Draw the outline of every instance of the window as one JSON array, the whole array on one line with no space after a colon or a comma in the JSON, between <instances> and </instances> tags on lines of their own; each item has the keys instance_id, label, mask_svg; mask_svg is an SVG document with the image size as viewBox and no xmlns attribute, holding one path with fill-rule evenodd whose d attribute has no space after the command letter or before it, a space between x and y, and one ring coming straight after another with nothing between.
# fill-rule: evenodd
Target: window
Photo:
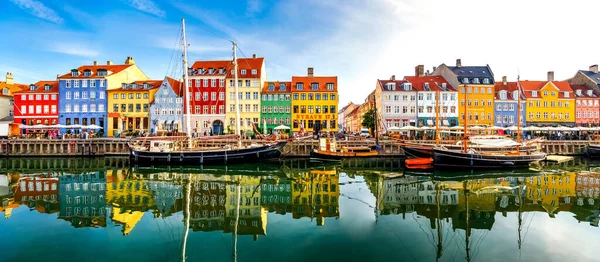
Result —
<instances>
[{"instance_id":1,"label":"window","mask_svg":"<svg viewBox=\"0 0 600 262\"><path fill-rule=\"evenodd\" d=\"M76 88L80 87L79 86L79 80L74 80L73 82L73 86Z\"/></svg>"},{"instance_id":2,"label":"window","mask_svg":"<svg viewBox=\"0 0 600 262\"><path fill-rule=\"evenodd\" d=\"M104 91L100 91L98 92L99 98L100 99L105 99L105 92Z\"/></svg>"},{"instance_id":3,"label":"window","mask_svg":"<svg viewBox=\"0 0 600 262\"><path fill-rule=\"evenodd\" d=\"M224 107L225 106L221 105L219 107L219 114L225 114ZM180 114L179 112L178 114Z\"/></svg>"},{"instance_id":4,"label":"window","mask_svg":"<svg viewBox=\"0 0 600 262\"><path fill-rule=\"evenodd\" d=\"M79 105L77 104L76 103L73 107L73 112L79 112Z\"/></svg>"},{"instance_id":5,"label":"window","mask_svg":"<svg viewBox=\"0 0 600 262\"><path fill-rule=\"evenodd\" d=\"M79 99L80 97L80 93L78 92L74 92L74 99Z\"/></svg>"},{"instance_id":6,"label":"window","mask_svg":"<svg viewBox=\"0 0 600 262\"><path fill-rule=\"evenodd\" d=\"M251 93L249 92L245 92L245 98L246 100L250 100L251 98Z\"/></svg>"},{"instance_id":7,"label":"window","mask_svg":"<svg viewBox=\"0 0 600 262\"><path fill-rule=\"evenodd\" d=\"M385 113L391 113L391 106L385 106Z\"/></svg>"},{"instance_id":8,"label":"window","mask_svg":"<svg viewBox=\"0 0 600 262\"><path fill-rule=\"evenodd\" d=\"M195 92L195 101L200 101L201 97L201 92Z\"/></svg>"},{"instance_id":9,"label":"window","mask_svg":"<svg viewBox=\"0 0 600 262\"><path fill-rule=\"evenodd\" d=\"M88 110L88 105L87 104L83 104L81 107L81 111L83 112L87 112Z\"/></svg>"},{"instance_id":10,"label":"window","mask_svg":"<svg viewBox=\"0 0 600 262\"><path fill-rule=\"evenodd\" d=\"M203 87L208 87L208 82L209 84L208 80L209 79L203 79Z\"/></svg>"},{"instance_id":11,"label":"window","mask_svg":"<svg viewBox=\"0 0 600 262\"><path fill-rule=\"evenodd\" d=\"M251 75L257 75L257 70L256 69L252 69L251 73L253 74Z\"/></svg>"},{"instance_id":12,"label":"window","mask_svg":"<svg viewBox=\"0 0 600 262\"><path fill-rule=\"evenodd\" d=\"M334 91L334 84L332 83L327 83L326 86L327 90L330 91Z\"/></svg>"},{"instance_id":13,"label":"window","mask_svg":"<svg viewBox=\"0 0 600 262\"><path fill-rule=\"evenodd\" d=\"M70 100L71 98L71 92L69 91L67 91L65 95L65 99Z\"/></svg>"},{"instance_id":14,"label":"window","mask_svg":"<svg viewBox=\"0 0 600 262\"><path fill-rule=\"evenodd\" d=\"M71 104L66 104L65 109L66 112L71 112Z\"/></svg>"},{"instance_id":15,"label":"window","mask_svg":"<svg viewBox=\"0 0 600 262\"><path fill-rule=\"evenodd\" d=\"M259 93L257 92L253 92L253 98L254 100L258 100L259 98Z\"/></svg>"},{"instance_id":16,"label":"window","mask_svg":"<svg viewBox=\"0 0 600 262\"><path fill-rule=\"evenodd\" d=\"M71 80L65 80L65 84L66 88L70 88L71 86Z\"/></svg>"},{"instance_id":17,"label":"window","mask_svg":"<svg viewBox=\"0 0 600 262\"><path fill-rule=\"evenodd\" d=\"M118 112L119 110L119 104L114 104L113 106L113 110L114 112Z\"/></svg>"},{"instance_id":18,"label":"window","mask_svg":"<svg viewBox=\"0 0 600 262\"><path fill-rule=\"evenodd\" d=\"M304 90L304 86L303 83L296 83L296 89L299 90Z\"/></svg>"},{"instance_id":19,"label":"window","mask_svg":"<svg viewBox=\"0 0 600 262\"><path fill-rule=\"evenodd\" d=\"M219 100L222 101L224 100L224 92L219 92Z\"/></svg>"},{"instance_id":20,"label":"window","mask_svg":"<svg viewBox=\"0 0 600 262\"><path fill-rule=\"evenodd\" d=\"M90 80L89 84L91 88L92 87L96 87L96 81L94 80Z\"/></svg>"},{"instance_id":21,"label":"window","mask_svg":"<svg viewBox=\"0 0 600 262\"><path fill-rule=\"evenodd\" d=\"M88 97L88 93L86 91L83 91L82 93L81 91L82 99L87 99Z\"/></svg>"},{"instance_id":22,"label":"window","mask_svg":"<svg viewBox=\"0 0 600 262\"><path fill-rule=\"evenodd\" d=\"M49 112L49 106L48 105L44 105L43 108L43 112L44 114L48 114Z\"/></svg>"},{"instance_id":23,"label":"window","mask_svg":"<svg viewBox=\"0 0 600 262\"><path fill-rule=\"evenodd\" d=\"M216 92L211 92L211 99L212 101L216 101Z\"/></svg>"},{"instance_id":24,"label":"window","mask_svg":"<svg viewBox=\"0 0 600 262\"><path fill-rule=\"evenodd\" d=\"M246 72L248 72L244 69L242 69L241 72L242 75L246 75Z\"/></svg>"},{"instance_id":25,"label":"window","mask_svg":"<svg viewBox=\"0 0 600 262\"><path fill-rule=\"evenodd\" d=\"M208 114L209 113L208 108L208 106L206 105L204 106L203 106L202 110L203 108L203 114Z\"/></svg>"},{"instance_id":26,"label":"window","mask_svg":"<svg viewBox=\"0 0 600 262\"><path fill-rule=\"evenodd\" d=\"M537 91L531 91L531 96L533 97L537 97Z\"/></svg>"},{"instance_id":27,"label":"window","mask_svg":"<svg viewBox=\"0 0 600 262\"><path fill-rule=\"evenodd\" d=\"M330 100L336 100L336 95L334 94L330 94Z\"/></svg>"},{"instance_id":28,"label":"window","mask_svg":"<svg viewBox=\"0 0 600 262\"><path fill-rule=\"evenodd\" d=\"M259 105L255 104L253 106L253 112L259 112Z\"/></svg>"},{"instance_id":29,"label":"window","mask_svg":"<svg viewBox=\"0 0 600 262\"><path fill-rule=\"evenodd\" d=\"M250 87L251 85L250 84L250 80L245 80L245 85L246 87Z\"/></svg>"},{"instance_id":30,"label":"window","mask_svg":"<svg viewBox=\"0 0 600 262\"><path fill-rule=\"evenodd\" d=\"M87 87L88 85L88 80L82 80L82 87Z\"/></svg>"},{"instance_id":31,"label":"window","mask_svg":"<svg viewBox=\"0 0 600 262\"><path fill-rule=\"evenodd\" d=\"M194 110L195 108L195 114L200 114L201 107L199 106L195 106Z\"/></svg>"}]
</instances>

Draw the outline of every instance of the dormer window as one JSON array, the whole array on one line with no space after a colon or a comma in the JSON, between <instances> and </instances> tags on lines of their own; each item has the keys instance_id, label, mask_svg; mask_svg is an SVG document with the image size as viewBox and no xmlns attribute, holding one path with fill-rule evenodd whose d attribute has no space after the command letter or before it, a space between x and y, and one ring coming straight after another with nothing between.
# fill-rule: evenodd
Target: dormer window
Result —
<instances>
[{"instance_id":1,"label":"dormer window","mask_svg":"<svg viewBox=\"0 0 600 262\"><path fill-rule=\"evenodd\" d=\"M279 87L280 89L278 90L282 91L286 91L286 84L284 83L280 83Z\"/></svg>"},{"instance_id":2,"label":"dormer window","mask_svg":"<svg viewBox=\"0 0 600 262\"><path fill-rule=\"evenodd\" d=\"M531 96L533 97L537 97L537 91L531 91Z\"/></svg>"},{"instance_id":3,"label":"dormer window","mask_svg":"<svg viewBox=\"0 0 600 262\"><path fill-rule=\"evenodd\" d=\"M10 90L7 88L3 88L2 93L4 95L10 95ZM23 94L22 97L25 97ZM26 99L21 99L24 100Z\"/></svg>"},{"instance_id":4,"label":"dormer window","mask_svg":"<svg viewBox=\"0 0 600 262\"><path fill-rule=\"evenodd\" d=\"M36 90L36 86L34 85L30 85L30 91L35 91Z\"/></svg>"},{"instance_id":5,"label":"dormer window","mask_svg":"<svg viewBox=\"0 0 600 262\"><path fill-rule=\"evenodd\" d=\"M297 83L296 85L296 89L299 90L304 90L304 86L303 83Z\"/></svg>"},{"instance_id":6,"label":"dormer window","mask_svg":"<svg viewBox=\"0 0 600 262\"><path fill-rule=\"evenodd\" d=\"M578 96L582 96L582 90L578 89L577 91L576 89L576 95Z\"/></svg>"},{"instance_id":7,"label":"dormer window","mask_svg":"<svg viewBox=\"0 0 600 262\"><path fill-rule=\"evenodd\" d=\"M135 83L134 83L130 86L134 89L135 89L139 86Z\"/></svg>"},{"instance_id":8,"label":"dormer window","mask_svg":"<svg viewBox=\"0 0 600 262\"><path fill-rule=\"evenodd\" d=\"M477 84L481 83L479 81L479 78L474 78L473 81L473 83Z\"/></svg>"},{"instance_id":9,"label":"dormer window","mask_svg":"<svg viewBox=\"0 0 600 262\"><path fill-rule=\"evenodd\" d=\"M122 83L122 87L123 89L127 89L127 83Z\"/></svg>"},{"instance_id":10,"label":"dormer window","mask_svg":"<svg viewBox=\"0 0 600 262\"><path fill-rule=\"evenodd\" d=\"M387 90L393 91L397 88L395 88L395 83L388 83L387 86Z\"/></svg>"},{"instance_id":11,"label":"dormer window","mask_svg":"<svg viewBox=\"0 0 600 262\"><path fill-rule=\"evenodd\" d=\"M334 83L327 83L326 85L326 89L329 91L333 91L334 89Z\"/></svg>"},{"instance_id":12,"label":"dormer window","mask_svg":"<svg viewBox=\"0 0 600 262\"><path fill-rule=\"evenodd\" d=\"M465 79L464 77L462 82L464 83L462 84L468 84L469 83L469 79L465 77Z\"/></svg>"},{"instance_id":13,"label":"dormer window","mask_svg":"<svg viewBox=\"0 0 600 262\"><path fill-rule=\"evenodd\" d=\"M225 69L221 68L219 70L219 74L225 74Z\"/></svg>"},{"instance_id":14,"label":"dormer window","mask_svg":"<svg viewBox=\"0 0 600 262\"><path fill-rule=\"evenodd\" d=\"M489 84L490 82L488 78L483 78L483 84Z\"/></svg>"},{"instance_id":15,"label":"dormer window","mask_svg":"<svg viewBox=\"0 0 600 262\"><path fill-rule=\"evenodd\" d=\"M569 98L570 96L569 97L569 92L564 92L564 96L565 98Z\"/></svg>"},{"instance_id":16,"label":"dormer window","mask_svg":"<svg viewBox=\"0 0 600 262\"><path fill-rule=\"evenodd\" d=\"M97 71L97 75L100 76L106 76L107 74L107 70L105 69L100 69Z\"/></svg>"},{"instance_id":17,"label":"dormer window","mask_svg":"<svg viewBox=\"0 0 600 262\"><path fill-rule=\"evenodd\" d=\"M44 86L44 90L46 91L50 91L51 90L51 86L47 84Z\"/></svg>"},{"instance_id":18,"label":"dormer window","mask_svg":"<svg viewBox=\"0 0 600 262\"><path fill-rule=\"evenodd\" d=\"M90 77L92 72L89 70L85 70L84 73L85 78L86 77Z\"/></svg>"},{"instance_id":19,"label":"dormer window","mask_svg":"<svg viewBox=\"0 0 600 262\"><path fill-rule=\"evenodd\" d=\"M441 83L441 87L444 91L447 90L447 86L446 83Z\"/></svg>"},{"instance_id":20,"label":"dormer window","mask_svg":"<svg viewBox=\"0 0 600 262\"><path fill-rule=\"evenodd\" d=\"M150 87L149 84L145 83L144 82L143 87L144 89L148 89Z\"/></svg>"},{"instance_id":21,"label":"dormer window","mask_svg":"<svg viewBox=\"0 0 600 262\"><path fill-rule=\"evenodd\" d=\"M429 85L430 84L426 82L425 84L424 82L424 90L426 91L430 91L431 90Z\"/></svg>"},{"instance_id":22,"label":"dormer window","mask_svg":"<svg viewBox=\"0 0 600 262\"><path fill-rule=\"evenodd\" d=\"M500 91L499 94L500 99L502 100L506 100L507 98L507 96L506 91Z\"/></svg>"},{"instance_id":23,"label":"dormer window","mask_svg":"<svg viewBox=\"0 0 600 262\"><path fill-rule=\"evenodd\" d=\"M257 75L257 70L255 69L252 70L252 75Z\"/></svg>"},{"instance_id":24,"label":"dormer window","mask_svg":"<svg viewBox=\"0 0 600 262\"><path fill-rule=\"evenodd\" d=\"M588 96L593 97L593 90L587 90L587 92Z\"/></svg>"},{"instance_id":25,"label":"dormer window","mask_svg":"<svg viewBox=\"0 0 600 262\"><path fill-rule=\"evenodd\" d=\"M211 68L207 71L209 71L209 74L212 74L210 75L214 74L215 70Z\"/></svg>"},{"instance_id":26,"label":"dormer window","mask_svg":"<svg viewBox=\"0 0 600 262\"><path fill-rule=\"evenodd\" d=\"M513 91L512 99L514 100L518 100L519 91L515 90L516 91Z\"/></svg>"},{"instance_id":27,"label":"dormer window","mask_svg":"<svg viewBox=\"0 0 600 262\"><path fill-rule=\"evenodd\" d=\"M268 91L274 91L275 86L274 85L273 83L269 83L268 86Z\"/></svg>"},{"instance_id":28,"label":"dormer window","mask_svg":"<svg viewBox=\"0 0 600 262\"><path fill-rule=\"evenodd\" d=\"M410 83L404 83L403 86L404 91L408 91L412 90L412 84Z\"/></svg>"},{"instance_id":29,"label":"dormer window","mask_svg":"<svg viewBox=\"0 0 600 262\"><path fill-rule=\"evenodd\" d=\"M79 75L79 71L78 71L75 69L71 71L71 76L74 77L78 77Z\"/></svg>"},{"instance_id":30,"label":"dormer window","mask_svg":"<svg viewBox=\"0 0 600 262\"><path fill-rule=\"evenodd\" d=\"M241 75L246 75L246 70L244 69L241 70Z\"/></svg>"},{"instance_id":31,"label":"dormer window","mask_svg":"<svg viewBox=\"0 0 600 262\"><path fill-rule=\"evenodd\" d=\"M235 70L231 70L231 75L234 75L235 74Z\"/></svg>"},{"instance_id":32,"label":"dormer window","mask_svg":"<svg viewBox=\"0 0 600 262\"><path fill-rule=\"evenodd\" d=\"M318 83L311 83L311 90L318 90L319 88L319 87Z\"/></svg>"}]
</instances>

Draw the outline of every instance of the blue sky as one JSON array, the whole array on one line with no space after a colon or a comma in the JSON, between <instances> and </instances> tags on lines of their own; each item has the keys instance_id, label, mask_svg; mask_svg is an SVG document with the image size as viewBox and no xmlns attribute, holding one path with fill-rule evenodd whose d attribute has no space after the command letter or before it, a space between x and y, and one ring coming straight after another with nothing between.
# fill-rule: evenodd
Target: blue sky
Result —
<instances>
[{"instance_id":1,"label":"blue sky","mask_svg":"<svg viewBox=\"0 0 600 262\"><path fill-rule=\"evenodd\" d=\"M600 55L593 44L599 39L592 30L597 25L596 10L600 10L600 1L582 0L577 2L553 0L515 0L493 1L465 0L240 0L205 1L177 0L172 1L148 0L60 1L56 0L5 0L0 2L0 33L4 39L0 43L0 72L12 72L17 82L28 83L43 79L52 79L82 64L90 64L94 61L122 63L127 56L132 56L143 71L153 79L180 73L173 70L173 52L180 26L181 17L185 17L190 48L189 60L228 59L231 55L231 45L226 39L236 40L246 57L254 54L265 57L268 80L288 80L294 75L306 75L306 67L314 67L316 75L339 75L340 103L362 102L367 94L374 89L376 80L413 74L415 65L424 64L427 70L442 63L453 64L460 57L464 65L490 65L497 79L504 75L515 81L519 71L522 79L544 80L547 71L554 70L557 80L571 77L578 70L600 62Z\"/></svg>"}]
</instances>

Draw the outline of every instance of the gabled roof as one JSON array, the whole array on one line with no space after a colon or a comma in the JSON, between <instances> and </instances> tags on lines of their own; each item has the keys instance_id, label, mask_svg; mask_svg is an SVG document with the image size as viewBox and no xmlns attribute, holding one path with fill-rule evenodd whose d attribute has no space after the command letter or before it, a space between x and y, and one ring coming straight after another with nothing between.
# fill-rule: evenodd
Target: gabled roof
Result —
<instances>
[{"instance_id":1,"label":"gabled roof","mask_svg":"<svg viewBox=\"0 0 600 262\"><path fill-rule=\"evenodd\" d=\"M414 90L419 91L456 91L446 80L443 76L439 75L430 75L426 76L406 76L403 78L412 84ZM429 90L426 90L425 84L428 84ZM442 84L445 84L445 88L442 87Z\"/></svg>"},{"instance_id":2,"label":"gabled roof","mask_svg":"<svg viewBox=\"0 0 600 262\"><path fill-rule=\"evenodd\" d=\"M585 85L571 85L571 87L573 91L576 98L596 98L600 97L600 94L593 88L591 88ZM579 96L577 90L580 90L580 94ZM591 94L590 96L590 92L591 90Z\"/></svg>"},{"instance_id":3,"label":"gabled roof","mask_svg":"<svg viewBox=\"0 0 600 262\"><path fill-rule=\"evenodd\" d=\"M291 93L292 83L293 82L283 81L268 81L266 82L265 82L262 89L262 93L267 93L265 94L272 93L270 94L277 93ZM280 84L285 84L285 90L280 90ZM274 88L272 89L274 90L269 90L269 85L272 84Z\"/></svg>"},{"instance_id":4,"label":"gabled roof","mask_svg":"<svg viewBox=\"0 0 600 262\"><path fill-rule=\"evenodd\" d=\"M184 88L184 86L182 82L174 79L167 76L165 79L169 84L174 92L179 96L183 96L185 91Z\"/></svg>"},{"instance_id":5,"label":"gabled roof","mask_svg":"<svg viewBox=\"0 0 600 262\"><path fill-rule=\"evenodd\" d=\"M13 94L23 89L25 89L29 87L28 85L13 83L15 84L8 84L5 82L0 82L0 96L6 96L2 94L2 90L5 88L8 88L10 92L10 93L8 96L13 96Z\"/></svg>"},{"instance_id":6,"label":"gabled roof","mask_svg":"<svg viewBox=\"0 0 600 262\"><path fill-rule=\"evenodd\" d=\"M565 92L572 93L573 91L567 81L530 81L526 80L524 81L520 81L519 83L521 87L526 98L533 98L531 95L531 91L538 91L538 96L534 98L541 98L541 95L539 93L543 87L550 83L554 85L558 90L558 98L565 98L564 94ZM570 93L569 97L570 98L574 98Z\"/></svg>"},{"instance_id":7,"label":"gabled roof","mask_svg":"<svg viewBox=\"0 0 600 262\"><path fill-rule=\"evenodd\" d=\"M219 76L217 75L223 76L224 75L228 78L232 78L235 76L230 72L234 69L233 60L214 60L212 61L195 61L191 68L195 70L193 75L204 76L210 76L211 74L208 73L208 69L212 68L216 71L211 75ZM262 67L264 63L264 58L237 58L238 70L238 78L260 78L262 74ZM219 74L219 68L225 69L225 74ZM251 70L257 70L257 74L253 76ZM204 69L204 73L200 74L198 69ZM242 74L242 70L246 70L246 74Z\"/></svg>"},{"instance_id":8,"label":"gabled roof","mask_svg":"<svg viewBox=\"0 0 600 262\"><path fill-rule=\"evenodd\" d=\"M402 89L402 86L403 84L409 82L405 80L390 80L392 79L384 80L379 80L378 78L379 86L381 87L382 91L406 91ZM392 90L390 89L388 84L390 84L391 83L395 83L396 90ZM412 88L410 91L414 91Z\"/></svg>"},{"instance_id":9,"label":"gabled roof","mask_svg":"<svg viewBox=\"0 0 600 262\"><path fill-rule=\"evenodd\" d=\"M337 92L337 76L315 76L311 77L307 76L292 76L292 92L309 92L313 91L330 92ZM327 83L333 83L335 89L331 90L327 90ZM303 90L297 90L297 83L303 83L304 85ZM318 83L318 90L312 90L311 83Z\"/></svg>"},{"instance_id":10,"label":"gabled roof","mask_svg":"<svg viewBox=\"0 0 600 262\"><path fill-rule=\"evenodd\" d=\"M109 90L109 92L120 91L146 91L159 88L164 80L145 80L143 81L135 81L131 83L127 83L128 87L127 88L123 88L123 86L119 86L121 87L115 89ZM148 88L144 88L144 84L148 84L149 86ZM131 85L136 84L135 88Z\"/></svg>"},{"instance_id":11,"label":"gabled roof","mask_svg":"<svg viewBox=\"0 0 600 262\"><path fill-rule=\"evenodd\" d=\"M64 78L70 78L68 79L77 78L89 78L106 77L97 75L98 70L103 70L101 69L107 70L107 76L113 75L118 73L128 68L134 64L123 64L121 65L85 65L81 66L74 70L78 71L79 75L76 77L72 76L72 72L70 72L58 77L59 79ZM88 70L91 72L90 76L85 76L84 71Z\"/></svg>"},{"instance_id":12,"label":"gabled roof","mask_svg":"<svg viewBox=\"0 0 600 262\"><path fill-rule=\"evenodd\" d=\"M501 91L506 91L507 93L507 100L515 100L515 102L518 98L512 96L513 92L519 90L517 82L506 82L506 85L502 82L496 82L495 85L495 99L500 99L499 95Z\"/></svg>"},{"instance_id":13,"label":"gabled roof","mask_svg":"<svg viewBox=\"0 0 600 262\"><path fill-rule=\"evenodd\" d=\"M357 114L360 108L360 106L357 106L351 111L350 112L347 116L349 116Z\"/></svg>"},{"instance_id":14,"label":"gabled roof","mask_svg":"<svg viewBox=\"0 0 600 262\"><path fill-rule=\"evenodd\" d=\"M489 84L494 84L494 77L491 69L488 64L485 66L447 66L449 70L451 70L457 77L459 82L462 83L464 78L468 78L469 83L473 84L473 79L478 78L480 84L483 84L483 79L485 78L489 79Z\"/></svg>"},{"instance_id":15,"label":"gabled roof","mask_svg":"<svg viewBox=\"0 0 600 262\"><path fill-rule=\"evenodd\" d=\"M598 73L596 73L592 71L584 70L580 70L580 72L587 76L593 81L597 84L600 85L600 72Z\"/></svg>"},{"instance_id":16,"label":"gabled roof","mask_svg":"<svg viewBox=\"0 0 600 262\"><path fill-rule=\"evenodd\" d=\"M34 90L31 90L30 86L27 86L27 87L16 92L13 94L30 94L37 93L35 94L52 93L58 93L58 81L40 81L32 85L38 87ZM47 84L50 88L51 89L47 90L44 89Z\"/></svg>"}]
</instances>

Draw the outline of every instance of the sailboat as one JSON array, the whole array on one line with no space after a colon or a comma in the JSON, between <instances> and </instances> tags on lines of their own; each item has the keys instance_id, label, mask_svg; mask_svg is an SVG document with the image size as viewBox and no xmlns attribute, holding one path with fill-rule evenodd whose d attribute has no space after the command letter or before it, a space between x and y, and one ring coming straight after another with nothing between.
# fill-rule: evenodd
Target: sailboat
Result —
<instances>
[{"instance_id":1,"label":"sailboat","mask_svg":"<svg viewBox=\"0 0 600 262\"><path fill-rule=\"evenodd\" d=\"M527 167L532 163L538 162L546 158L546 154L541 152L524 152L520 150L521 124L521 100L520 102L521 90L519 83L518 86L518 95L517 110L518 114L517 119L518 123L517 127L517 142L516 151L507 153L501 152L479 152L474 149L469 147L467 133L467 92L464 92L465 99L464 114L464 128L462 150L450 149L443 146L438 146L433 149L434 157L434 166L438 167L489 168L504 168Z\"/></svg>"},{"instance_id":2,"label":"sailboat","mask_svg":"<svg viewBox=\"0 0 600 262\"><path fill-rule=\"evenodd\" d=\"M274 142L257 145L253 145L246 147L242 146L240 131L240 117L239 110L236 110L237 146L226 146L218 148L201 148L192 146L191 138L190 107L190 103L186 101L186 130L188 142L188 147L179 141L151 141L150 146L134 145L129 145L130 158L134 164L168 164L191 165L215 165L237 163L254 163L272 159L276 159L280 157L282 148L286 145L287 141ZM185 96L190 97L189 92L187 50L187 44L185 30L185 20L182 18L183 56L183 64ZM233 46L234 83L238 83L238 67L236 54L237 46L235 42L232 42ZM239 108L238 84L235 84L235 108Z\"/></svg>"}]
</instances>

